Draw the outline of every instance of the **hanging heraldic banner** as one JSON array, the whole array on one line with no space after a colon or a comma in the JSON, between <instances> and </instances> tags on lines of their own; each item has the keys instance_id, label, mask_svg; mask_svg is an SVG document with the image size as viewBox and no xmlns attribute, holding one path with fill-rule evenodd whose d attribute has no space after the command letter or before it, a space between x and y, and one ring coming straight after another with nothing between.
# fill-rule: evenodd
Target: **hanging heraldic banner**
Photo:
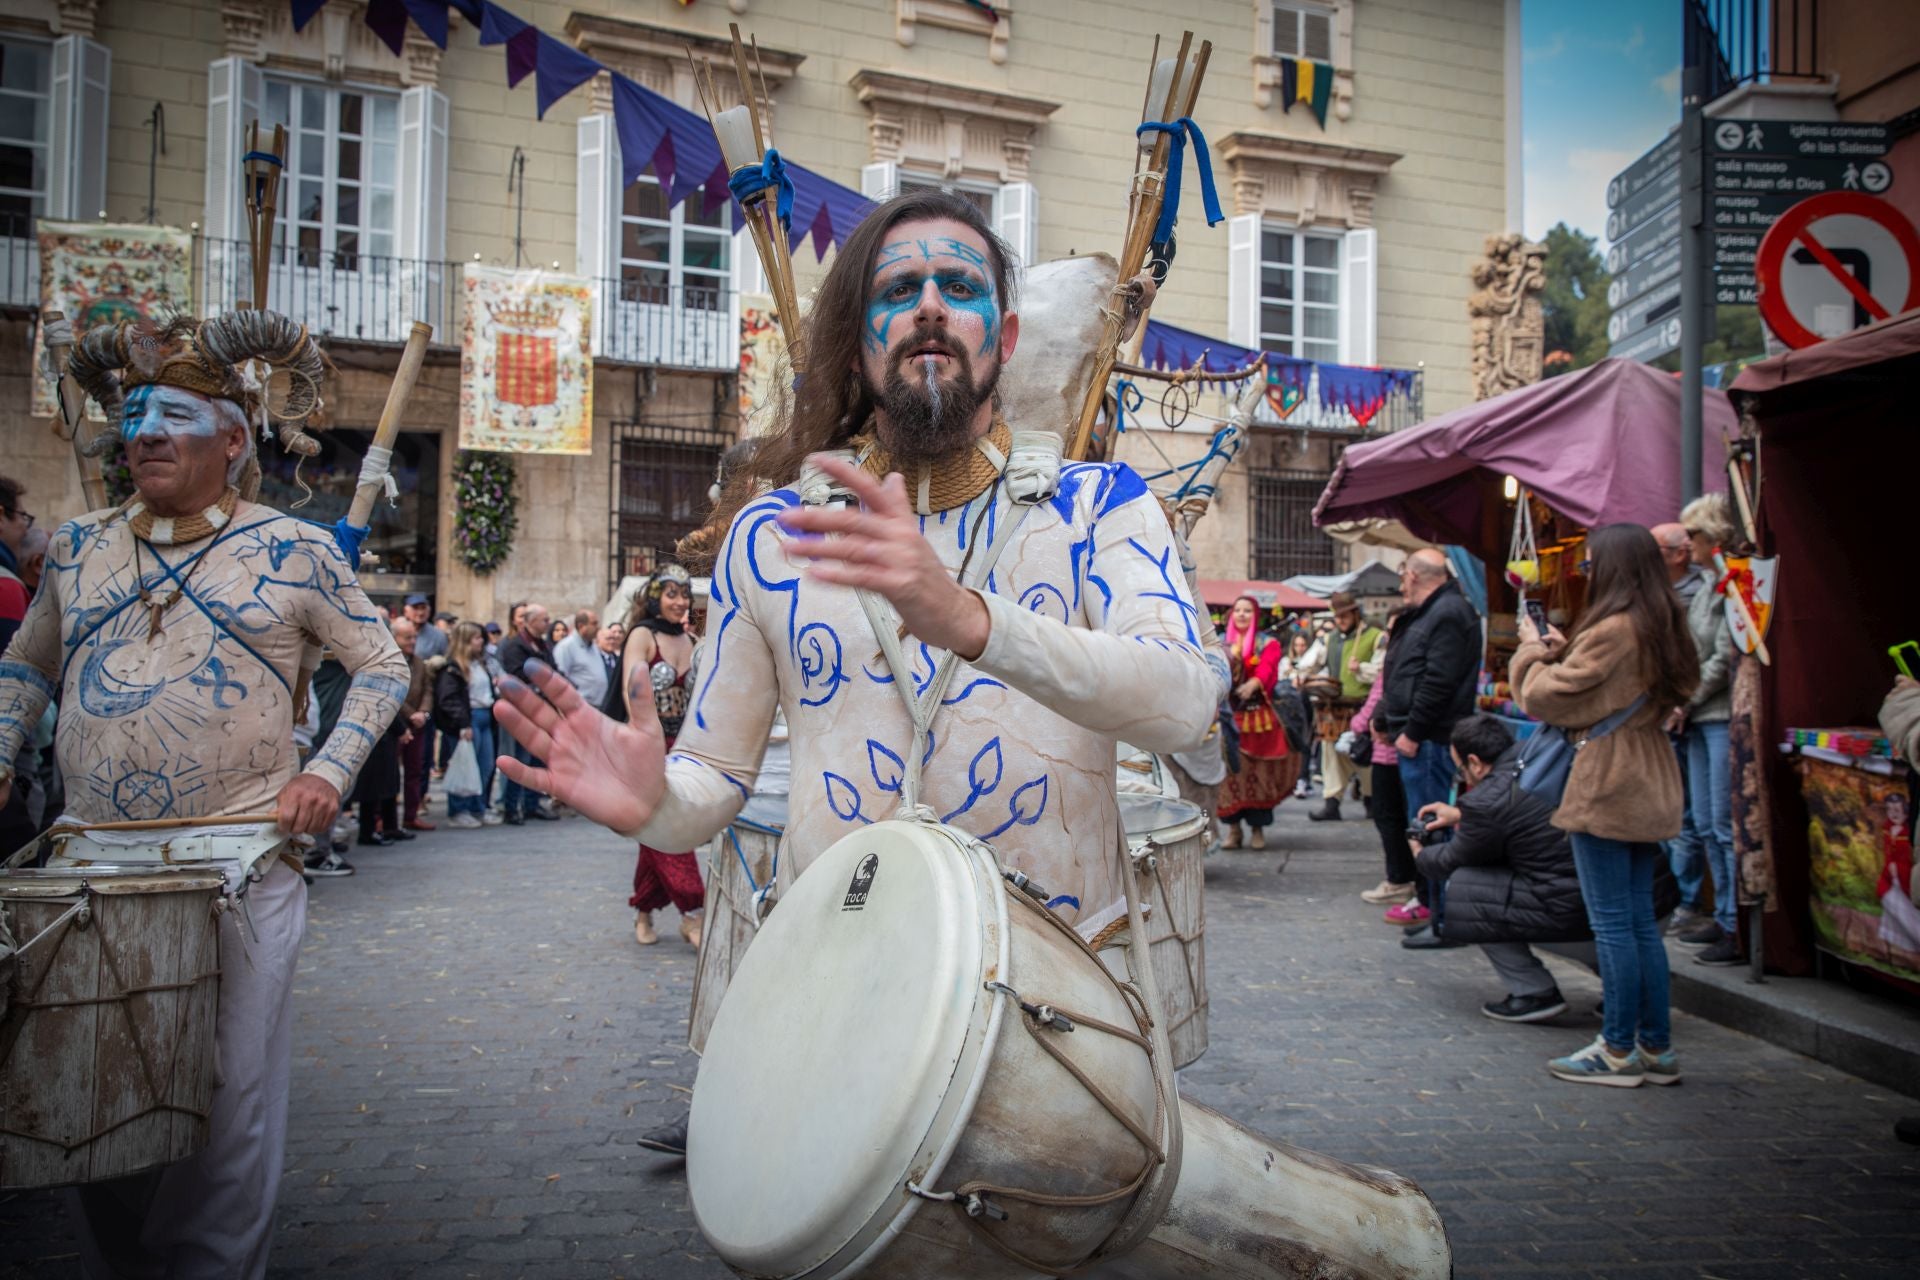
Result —
<instances>
[{"instance_id":1,"label":"hanging heraldic banner","mask_svg":"<svg viewBox=\"0 0 1920 1280\"><path fill-rule=\"evenodd\" d=\"M592 364L589 346L593 285L586 279L543 271L465 265L460 406L460 448L490 451L586 455L592 452Z\"/></svg>"},{"instance_id":2,"label":"hanging heraldic banner","mask_svg":"<svg viewBox=\"0 0 1920 1280\"><path fill-rule=\"evenodd\" d=\"M76 339L90 329L127 320L152 319L161 323L172 312L192 313L191 235L179 229L139 224L41 221L37 225L41 311L60 310L71 323ZM38 376L32 378L31 413L38 417L52 417L57 412L50 385ZM33 368L39 368L44 351L44 327L35 326ZM97 406L88 402L93 421L104 421Z\"/></svg>"}]
</instances>

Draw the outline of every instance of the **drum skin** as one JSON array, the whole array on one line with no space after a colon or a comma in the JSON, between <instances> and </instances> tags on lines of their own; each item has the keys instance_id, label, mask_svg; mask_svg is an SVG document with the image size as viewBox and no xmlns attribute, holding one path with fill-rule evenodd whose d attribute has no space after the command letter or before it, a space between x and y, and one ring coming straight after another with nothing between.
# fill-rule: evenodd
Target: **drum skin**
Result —
<instances>
[{"instance_id":1,"label":"drum skin","mask_svg":"<svg viewBox=\"0 0 1920 1280\"><path fill-rule=\"evenodd\" d=\"M688 1044L696 1053L703 1052L714 1017L729 984L759 928L752 887L773 884L778 850L786 824L787 795L755 795L730 827L715 837L710 847L706 886L706 918L696 969L689 1020Z\"/></svg>"},{"instance_id":2,"label":"drum skin","mask_svg":"<svg viewBox=\"0 0 1920 1280\"><path fill-rule=\"evenodd\" d=\"M1204 861L1215 826L1209 814L1185 802L1122 793L1120 797L1121 816L1133 859L1137 895L1144 908L1154 974L1176 1069L1186 1066L1203 1056L1209 1044L1205 954Z\"/></svg>"},{"instance_id":3,"label":"drum skin","mask_svg":"<svg viewBox=\"0 0 1920 1280\"><path fill-rule=\"evenodd\" d=\"M956 1205L919 1198L906 1189L911 1180L936 1193L975 1180L1060 1196L1099 1195L1125 1186L1146 1166L1144 1146L1033 1038L1046 1035L1148 1133L1155 1127L1155 1090L1147 1051L1087 1025L1068 1032L1028 1025L1013 1001L984 984L1004 980L1028 1003L1054 1005L1127 1028L1135 1025L1123 997L1092 958L1006 883L990 849L951 828L883 821L828 849L784 897L739 968L711 1031L695 1089L688 1156L689 1188L697 1221L720 1257L743 1276L829 1278L853 1273L884 1279L1031 1276L981 1238ZM1054 1267L1074 1264L1111 1235L1133 1200L1130 1195L1096 1207L1047 1207L993 1197L1009 1217L980 1224L1005 1245Z\"/></svg>"},{"instance_id":4,"label":"drum skin","mask_svg":"<svg viewBox=\"0 0 1920 1280\"><path fill-rule=\"evenodd\" d=\"M96 1182L158 1167L190 1156L205 1143L214 1076L214 1038L218 975L216 909L224 883L216 872L94 867L84 871L0 873L0 904L16 946L24 946L50 926L55 930L20 956L0 957L0 976L10 995L0 1027L0 1185L7 1190ZM89 914L54 925L81 897L84 881ZM170 988L124 995L140 987Z\"/></svg>"}]
</instances>

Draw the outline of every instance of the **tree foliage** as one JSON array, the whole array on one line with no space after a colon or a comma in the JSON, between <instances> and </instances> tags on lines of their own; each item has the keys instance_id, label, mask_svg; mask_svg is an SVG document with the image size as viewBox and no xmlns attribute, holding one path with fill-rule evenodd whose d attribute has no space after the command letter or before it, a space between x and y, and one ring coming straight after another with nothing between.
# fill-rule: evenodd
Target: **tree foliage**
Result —
<instances>
[{"instance_id":1,"label":"tree foliage","mask_svg":"<svg viewBox=\"0 0 1920 1280\"><path fill-rule=\"evenodd\" d=\"M1560 222L1546 236L1545 286L1542 291L1545 330L1544 371L1549 376L1584 368L1606 357L1608 350L1607 326L1610 310L1606 294L1610 278L1594 238Z\"/></svg>"}]
</instances>

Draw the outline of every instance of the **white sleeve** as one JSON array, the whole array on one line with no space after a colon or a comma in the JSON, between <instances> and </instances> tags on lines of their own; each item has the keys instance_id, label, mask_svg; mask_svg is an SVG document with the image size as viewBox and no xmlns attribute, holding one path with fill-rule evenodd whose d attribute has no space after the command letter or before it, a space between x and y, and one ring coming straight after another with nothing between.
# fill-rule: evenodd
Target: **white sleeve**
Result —
<instances>
[{"instance_id":1,"label":"white sleeve","mask_svg":"<svg viewBox=\"0 0 1920 1280\"><path fill-rule=\"evenodd\" d=\"M1149 751L1185 750L1202 741L1215 719L1218 697L1216 678L1201 652L1197 610L1191 601L1169 526L1157 502L1135 478L1138 496L1107 508L1092 524L1093 549L1085 568L1087 612L1093 629L1066 625L1019 607L1015 602L983 593L992 627L986 648L972 666L1028 695L1074 723Z\"/></svg>"},{"instance_id":2,"label":"white sleeve","mask_svg":"<svg viewBox=\"0 0 1920 1280\"><path fill-rule=\"evenodd\" d=\"M709 619L718 618L709 637L701 641L695 664L698 671L681 733L667 756L667 791L655 813L635 835L643 843L666 852L694 849L725 827L743 807L757 779L778 704L778 685L773 656L739 584L752 581L746 567L745 540L765 522L759 519L768 500L764 498L744 509L734 522L713 575Z\"/></svg>"}]
</instances>

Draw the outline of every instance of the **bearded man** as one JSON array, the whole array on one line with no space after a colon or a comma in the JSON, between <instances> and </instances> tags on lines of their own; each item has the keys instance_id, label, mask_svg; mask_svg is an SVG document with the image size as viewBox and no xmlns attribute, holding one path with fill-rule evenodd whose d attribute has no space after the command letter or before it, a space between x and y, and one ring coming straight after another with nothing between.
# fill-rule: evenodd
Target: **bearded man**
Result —
<instances>
[{"instance_id":1,"label":"bearded man","mask_svg":"<svg viewBox=\"0 0 1920 1280\"><path fill-rule=\"evenodd\" d=\"M1087 935L1124 912L1114 740L1150 750L1182 750L1202 740L1214 718L1216 688L1166 516L1138 476L1122 464L1059 465L1056 435L1049 463L1029 440L1018 453L992 393L1019 336L1006 251L969 201L922 190L885 203L848 240L818 293L804 336L808 362L788 429L766 441L724 493L714 521L727 531L713 568L706 651L681 733L669 755L643 685L630 724L612 723L544 668L529 673L551 703L512 683L498 713L545 769L503 759L503 770L616 830L657 848L693 849L724 828L751 793L776 711L784 711L792 740L790 820L779 861L780 888L859 825L894 817L911 773L924 773L918 800L938 819L979 836L1053 894L1050 906ZM959 658L920 751L899 683L924 695L947 652ZM897 679L857 591L879 598L887 648L902 637L907 673ZM682 1146L685 1129L651 1146Z\"/></svg>"},{"instance_id":2,"label":"bearded man","mask_svg":"<svg viewBox=\"0 0 1920 1280\"><path fill-rule=\"evenodd\" d=\"M67 787L67 822L84 823L276 813L259 843L266 856L228 877L243 888L242 909L220 916L217 1051L220 1070L212 1098L208 1143L198 1154L156 1172L80 1187L76 1197L86 1274L263 1276L284 1155L292 1024L291 985L304 928L306 891L297 858L273 837L327 832L358 769L408 689L408 667L329 532L242 499L235 484L249 460L264 393L245 368L251 357L319 371L319 353L301 327L268 312L243 312L204 323L93 331L78 344L70 371L104 409L109 429L121 432L137 495L126 506L70 520L55 533L41 589L0 665L0 759L10 760L55 693L60 692L56 749ZM302 773L294 749L294 692L302 649L323 643L353 675L336 731ZM139 860L145 850L129 849L115 861Z\"/></svg>"}]
</instances>

